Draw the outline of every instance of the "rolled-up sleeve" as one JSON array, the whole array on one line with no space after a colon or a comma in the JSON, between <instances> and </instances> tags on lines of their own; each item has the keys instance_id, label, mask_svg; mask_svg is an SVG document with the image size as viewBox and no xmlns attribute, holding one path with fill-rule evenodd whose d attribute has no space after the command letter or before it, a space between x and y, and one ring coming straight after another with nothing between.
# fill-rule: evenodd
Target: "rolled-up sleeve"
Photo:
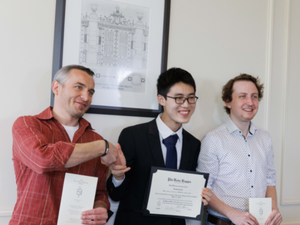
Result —
<instances>
[{"instance_id":1,"label":"rolled-up sleeve","mask_svg":"<svg viewBox=\"0 0 300 225\"><path fill-rule=\"evenodd\" d=\"M73 151L76 143L72 143L60 141L55 143L49 143L49 138L43 132L43 128L38 119L32 117L28 117L24 116L18 118L13 125L12 131L13 137L13 159L21 162L28 167L34 171L39 174L46 172L59 170L64 171L66 170L65 165Z\"/></svg>"}]
</instances>

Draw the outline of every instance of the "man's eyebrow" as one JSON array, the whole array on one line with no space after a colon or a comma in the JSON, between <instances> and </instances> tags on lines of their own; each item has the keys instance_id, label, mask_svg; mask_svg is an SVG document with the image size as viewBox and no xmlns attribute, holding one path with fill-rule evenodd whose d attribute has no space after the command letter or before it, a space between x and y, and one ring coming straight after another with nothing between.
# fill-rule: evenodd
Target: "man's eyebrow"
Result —
<instances>
[{"instance_id":1,"label":"man's eyebrow","mask_svg":"<svg viewBox=\"0 0 300 225\"><path fill-rule=\"evenodd\" d=\"M82 86L86 87L86 85L80 82L76 82L78 83L75 83L75 85L79 85L78 84Z\"/></svg>"},{"instance_id":2,"label":"man's eyebrow","mask_svg":"<svg viewBox=\"0 0 300 225\"><path fill-rule=\"evenodd\" d=\"M245 92L240 92L237 94L246 94L247 95L249 93ZM257 94L259 93L256 92L252 92L254 93L250 93L250 95Z\"/></svg>"},{"instance_id":3,"label":"man's eyebrow","mask_svg":"<svg viewBox=\"0 0 300 225\"><path fill-rule=\"evenodd\" d=\"M185 96L181 93L176 93L175 96ZM191 93L187 95L190 96L192 96L190 95L195 96L195 93Z\"/></svg>"}]
</instances>

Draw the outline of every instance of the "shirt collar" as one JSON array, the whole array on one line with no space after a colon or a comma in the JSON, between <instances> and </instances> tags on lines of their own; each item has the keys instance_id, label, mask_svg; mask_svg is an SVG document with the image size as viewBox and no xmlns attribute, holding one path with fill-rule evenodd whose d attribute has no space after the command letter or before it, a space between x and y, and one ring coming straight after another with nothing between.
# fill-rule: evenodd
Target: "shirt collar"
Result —
<instances>
[{"instance_id":1,"label":"shirt collar","mask_svg":"<svg viewBox=\"0 0 300 225\"><path fill-rule=\"evenodd\" d=\"M39 118L37 119L45 120L49 120L53 118L54 118L54 116L52 112L53 107L52 108L51 106L47 108L35 117Z\"/></svg>"},{"instance_id":2,"label":"shirt collar","mask_svg":"<svg viewBox=\"0 0 300 225\"><path fill-rule=\"evenodd\" d=\"M240 130L236 125L231 119L230 117L229 117L226 123L226 126L229 133L233 133L235 131L239 131L240 133ZM250 126L249 133L250 135L254 135L255 131L256 133L257 128L252 122L251 120L250 122Z\"/></svg>"},{"instance_id":3,"label":"shirt collar","mask_svg":"<svg viewBox=\"0 0 300 225\"><path fill-rule=\"evenodd\" d=\"M37 115L36 116L38 119L43 120L49 120L53 119L56 120L52 112L53 107L49 106L51 107L46 108L44 111ZM86 127L84 128L88 127L92 130L94 130L91 126L91 125L88 121L81 117L78 122L79 123L79 127Z\"/></svg>"},{"instance_id":4,"label":"shirt collar","mask_svg":"<svg viewBox=\"0 0 300 225\"><path fill-rule=\"evenodd\" d=\"M249 131L250 135L254 135L257 129L257 128L252 122L251 120L250 127Z\"/></svg>"},{"instance_id":5,"label":"shirt collar","mask_svg":"<svg viewBox=\"0 0 300 225\"><path fill-rule=\"evenodd\" d=\"M164 139L170 136L170 135L177 134L180 142L181 141L182 141L183 136L182 135L182 130L183 130L182 126L175 132L172 131L161 119L162 113L158 115L156 119L156 123L158 128L158 130L163 139Z\"/></svg>"}]
</instances>

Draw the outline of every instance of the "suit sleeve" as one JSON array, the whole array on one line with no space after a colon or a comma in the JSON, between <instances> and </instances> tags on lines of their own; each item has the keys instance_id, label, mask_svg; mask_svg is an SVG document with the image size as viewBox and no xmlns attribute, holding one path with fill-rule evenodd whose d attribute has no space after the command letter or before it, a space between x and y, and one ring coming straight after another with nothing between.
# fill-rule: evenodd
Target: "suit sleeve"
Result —
<instances>
[{"instance_id":1,"label":"suit sleeve","mask_svg":"<svg viewBox=\"0 0 300 225\"><path fill-rule=\"evenodd\" d=\"M125 128L121 133L118 141L121 146L123 152L126 159L126 166L132 168L125 174L125 178L123 182L120 186L116 187L114 185L112 181L112 177L113 175L111 174L107 181L106 186L107 184L107 189L112 200L116 201L120 201L123 197L126 192L128 185L130 182L132 175L134 171L135 153L135 146L134 133L131 128Z\"/></svg>"},{"instance_id":2,"label":"suit sleeve","mask_svg":"<svg viewBox=\"0 0 300 225\"><path fill-rule=\"evenodd\" d=\"M73 143L63 142L49 143L48 138L44 134L38 120L33 117L25 116L17 119L14 124L12 129L13 141L13 158L21 162L32 170L39 174L46 172L53 171L65 171L65 164L68 160L74 149L75 144Z\"/></svg>"}]
</instances>

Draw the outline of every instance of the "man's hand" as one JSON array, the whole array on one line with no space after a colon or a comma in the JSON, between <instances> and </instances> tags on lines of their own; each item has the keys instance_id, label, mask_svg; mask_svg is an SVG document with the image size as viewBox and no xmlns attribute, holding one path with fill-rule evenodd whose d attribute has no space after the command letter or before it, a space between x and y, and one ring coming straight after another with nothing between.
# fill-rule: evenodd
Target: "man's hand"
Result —
<instances>
[{"instance_id":1,"label":"man's hand","mask_svg":"<svg viewBox=\"0 0 300 225\"><path fill-rule=\"evenodd\" d=\"M253 215L248 212L246 212L235 210L231 210L233 211L228 214L228 218L232 221L233 224L238 225L259 225L258 221L256 219Z\"/></svg>"},{"instance_id":2,"label":"man's hand","mask_svg":"<svg viewBox=\"0 0 300 225\"><path fill-rule=\"evenodd\" d=\"M130 167L127 167L126 164L126 159L123 153L119 144L117 142L116 147L118 150L118 160L112 165L110 167L111 172L116 180L120 180L124 179L124 173L130 170Z\"/></svg>"},{"instance_id":3,"label":"man's hand","mask_svg":"<svg viewBox=\"0 0 300 225\"><path fill-rule=\"evenodd\" d=\"M95 224L99 225L106 224L106 220L108 219L107 210L105 207L99 207L91 210L84 211L81 216L82 224Z\"/></svg>"},{"instance_id":4,"label":"man's hand","mask_svg":"<svg viewBox=\"0 0 300 225\"><path fill-rule=\"evenodd\" d=\"M108 218L107 210L107 206L105 202L101 201L96 201L94 205L94 209L82 212L81 221L82 219L82 224L95 224L99 225L102 224L106 224L106 222Z\"/></svg>"},{"instance_id":5,"label":"man's hand","mask_svg":"<svg viewBox=\"0 0 300 225\"><path fill-rule=\"evenodd\" d=\"M265 223L265 225L279 225L283 220L281 215L279 211L280 210L274 209L276 210L272 210L272 211Z\"/></svg>"},{"instance_id":6,"label":"man's hand","mask_svg":"<svg viewBox=\"0 0 300 225\"><path fill-rule=\"evenodd\" d=\"M208 203L210 200L212 196L212 192L211 189L207 188L202 188L202 191L201 196L203 197L202 200L202 201L204 205L208 205Z\"/></svg>"},{"instance_id":7,"label":"man's hand","mask_svg":"<svg viewBox=\"0 0 300 225\"><path fill-rule=\"evenodd\" d=\"M109 147L109 149L107 155L106 155L102 157L101 158L102 165L103 164L107 166L110 166L111 165L117 161L119 156L118 154L118 150L114 145L109 142L108 141ZM104 145L105 147L105 142Z\"/></svg>"}]
</instances>

